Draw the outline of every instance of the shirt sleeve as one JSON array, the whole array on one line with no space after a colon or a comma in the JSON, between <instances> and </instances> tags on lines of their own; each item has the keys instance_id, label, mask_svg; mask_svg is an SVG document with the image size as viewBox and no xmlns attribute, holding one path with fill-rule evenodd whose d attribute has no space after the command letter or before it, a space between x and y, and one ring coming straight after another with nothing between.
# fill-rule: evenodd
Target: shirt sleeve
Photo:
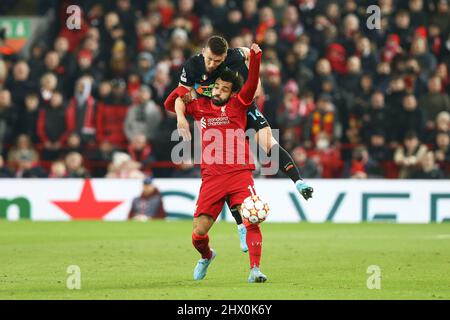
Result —
<instances>
[{"instance_id":1,"label":"shirt sleeve","mask_svg":"<svg viewBox=\"0 0 450 320\"><path fill-rule=\"evenodd\" d=\"M199 99L197 99L193 100L184 106L186 106L186 108L185 113L194 117L194 119L197 119L199 112Z\"/></svg>"},{"instance_id":2,"label":"shirt sleeve","mask_svg":"<svg viewBox=\"0 0 450 320\"><path fill-rule=\"evenodd\" d=\"M180 75L179 82L184 85L189 87L193 87L195 83L195 69L193 64L193 60L192 58L187 60L185 64L184 64Z\"/></svg>"},{"instance_id":3,"label":"shirt sleeve","mask_svg":"<svg viewBox=\"0 0 450 320\"><path fill-rule=\"evenodd\" d=\"M258 85L259 79L259 74L260 64L262 53L255 54L253 50L251 50L250 57L249 70L249 74L247 79L243 87L237 96L239 101L245 106L249 106L252 102Z\"/></svg>"},{"instance_id":4,"label":"shirt sleeve","mask_svg":"<svg viewBox=\"0 0 450 320\"><path fill-rule=\"evenodd\" d=\"M174 106L175 108L175 102L178 97L182 97L186 94L189 93L189 89L186 88L182 86L179 86L171 92L164 102L164 106L168 111L175 112Z\"/></svg>"},{"instance_id":5,"label":"shirt sleeve","mask_svg":"<svg viewBox=\"0 0 450 320\"><path fill-rule=\"evenodd\" d=\"M237 55L236 54L237 58L237 59L240 63L244 63L245 65L246 57L245 52L240 48L234 48L236 49L232 49L236 51Z\"/></svg>"}]
</instances>

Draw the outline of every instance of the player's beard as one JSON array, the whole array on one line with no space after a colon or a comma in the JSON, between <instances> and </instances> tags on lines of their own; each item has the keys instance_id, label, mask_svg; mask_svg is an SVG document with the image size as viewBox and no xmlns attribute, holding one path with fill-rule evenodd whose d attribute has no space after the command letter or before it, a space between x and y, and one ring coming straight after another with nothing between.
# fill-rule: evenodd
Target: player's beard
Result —
<instances>
[{"instance_id":1,"label":"player's beard","mask_svg":"<svg viewBox=\"0 0 450 320\"><path fill-rule=\"evenodd\" d=\"M217 96L213 96L212 99L213 104L217 106L223 106L227 103L229 99L225 99L223 100L221 99Z\"/></svg>"}]
</instances>

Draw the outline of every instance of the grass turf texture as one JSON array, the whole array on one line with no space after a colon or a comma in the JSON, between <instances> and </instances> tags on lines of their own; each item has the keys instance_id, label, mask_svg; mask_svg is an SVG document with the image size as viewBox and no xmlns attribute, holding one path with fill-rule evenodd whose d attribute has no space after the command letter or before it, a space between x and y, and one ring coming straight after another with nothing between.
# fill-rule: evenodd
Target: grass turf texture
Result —
<instances>
[{"instance_id":1,"label":"grass turf texture","mask_svg":"<svg viewBox=\"0 0 450 320\"><path fill-rule=\"evenodd\" d=\"M199 256L191 244L191 222L173 222L153 221L145 223L133 222L12 222L0 221L0 299L450 299L450 229L448 224L412 225L384 224L310 224L306 223L286 224L266 223L262 225L263 237L262 271L269 277L268 283L250 285L246 280L249 272L247 254L240 252L237 232L234 224L221 222L215 225L210 233L210 244L219 253L203 281L192 281L193 269ZM369 265L378 265L382 270L381 290L367 290L366 281L369 276L366 272ZM78 265L81 270L81 290L68 290L66 286L68 265Z\"/></svg>"}]
</instances>

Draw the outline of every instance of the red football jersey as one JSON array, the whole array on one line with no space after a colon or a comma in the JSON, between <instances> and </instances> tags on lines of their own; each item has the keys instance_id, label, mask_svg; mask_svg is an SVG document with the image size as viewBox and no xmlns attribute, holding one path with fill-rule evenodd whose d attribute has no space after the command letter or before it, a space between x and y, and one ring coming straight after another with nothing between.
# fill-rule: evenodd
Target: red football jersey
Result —
<instances>
[{"instance_id":1,"label":"red football jersey","mask_svg":"<svg viewBox=\"0 0 450 320\"><path fill-rule=\"evenodd\" d=\"M202 147L201 164L201 169L202 175L219 175L240 170L255 170L254 160L250 152L248 140L245 136L245 130L247 123L247 119L246 112L251 103L247 104L237 95L231 97L227 104L221 107L215 106L209 98L202 97L186 105L186 113L193 116L200 130Z\"/></svg>"}]
</instances>

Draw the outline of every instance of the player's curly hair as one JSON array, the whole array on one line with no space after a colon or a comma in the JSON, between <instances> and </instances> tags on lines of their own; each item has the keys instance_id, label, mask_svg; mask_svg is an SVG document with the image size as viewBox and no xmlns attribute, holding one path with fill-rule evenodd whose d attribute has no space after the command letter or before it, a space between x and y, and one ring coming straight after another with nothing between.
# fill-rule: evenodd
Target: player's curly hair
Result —
<instances>
[{"instance_id":1,"label":"player's curly hair","mask_svg":"<svg viewBox=\"0 0 450 320\"><path fill-rule=\"evenodd\" d=\"M243 84L243 80L242 78L237 71L234 71L228 68L226 68L220 73L221 74L217 77L224 81L232 83L232 92L237 92L241 89Z\"/></svg>"}]
</instances>

